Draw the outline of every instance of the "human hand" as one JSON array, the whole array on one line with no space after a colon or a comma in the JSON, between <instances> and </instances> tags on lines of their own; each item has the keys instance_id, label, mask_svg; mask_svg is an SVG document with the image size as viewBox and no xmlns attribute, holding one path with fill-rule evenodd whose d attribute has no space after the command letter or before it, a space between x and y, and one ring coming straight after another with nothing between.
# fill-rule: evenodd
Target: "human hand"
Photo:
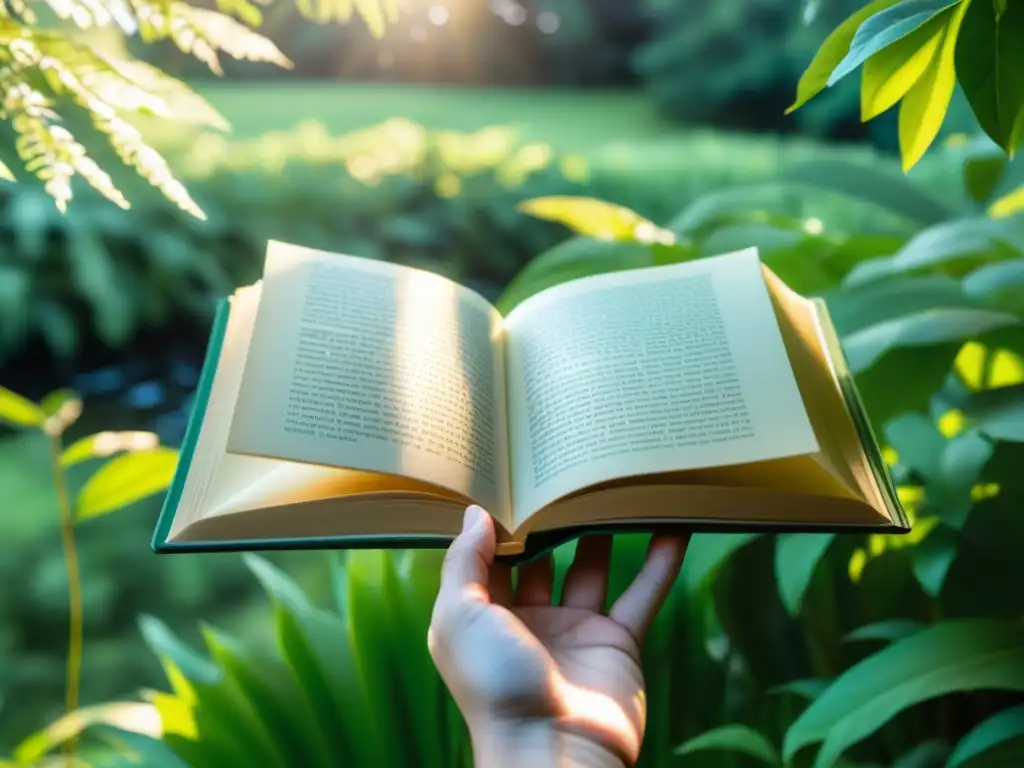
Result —
<instances>
[{"instance_id":1,"label":"human hand","mask_svg":"<svg viewBox=\"0 0 1024 768\"><path fill-rule=\"evenodd\" d=\"M550 556L519 568L518 587L513 595L510 567L494 562L496 542L493 519L477 506L467 508L462 531L447 553L427 639L432 657L468 724L477 767L488 768L507 765L552 766L633 766L637 761L645 726L646 706L640 655L641 642L679 572L688 539L684 535L655 536L640 574L605 615L611 536L583 537L579 542L575 559L566 576L560 607L552 605L552 561Z\"/></svg>"}]
</instances>

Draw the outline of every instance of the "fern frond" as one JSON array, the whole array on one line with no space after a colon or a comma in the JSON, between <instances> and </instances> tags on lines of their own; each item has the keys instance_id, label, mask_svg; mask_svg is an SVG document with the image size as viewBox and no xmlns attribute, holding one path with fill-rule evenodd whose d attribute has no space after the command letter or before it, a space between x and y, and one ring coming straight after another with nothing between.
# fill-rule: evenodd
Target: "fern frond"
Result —
<instances>
[{"instance_id":1,"label":"fern frond","mask_svg":"<svg viewBox=\"0 0 1024 768\"><path fill-rule=\"evenodd\" d=\"M273 42L230 17L217 12L193 7L184 2L161 0L130 0L135 11L143 37L150 40L171 39L179 49L205 63L214 74L223 75L218 51L238 60L273 63L284 68L292 68L293 64L277 47Z\"/></svg>"},{"instance_id":2,"label":"fern frond","mask_svg":"<svg viewBox=\"0 0 1024 768\"><path fill-rule=\"evenodd\" d=\"M239 20L252 27L258 27L262 25L263 19L263 13L259 8L247 0L216 0L216 7L221 13L238 18Z\"/></svg>"},{"instance_id":3,"label":"fern frond","mask_svg":"<svg viewBox=\"0 0 1024 768\"><path fill-rule=\"evenodd\" d=\"M0 73L0 85L6 93L2 116L9 117L18 136L16 147L28 170L42 180L60 210L65 211L72 196L71 181L76 173L107 199L124 209L129 207L128 201L70 132L62 126L52 98L31 84L37 79L46 84L53 95L70 97L89 114L95 128L105 135L119 157L183 210L199 218L206 218L180 182L175 179L163 157L145 143L139 131L120 116L118 111L167 113L167 107L157 96L146 92L119 73L112 63L87 46L68 41L56 33L21 30L20 34L8 37L8 64Z\"/></svg>"}]
</instances>

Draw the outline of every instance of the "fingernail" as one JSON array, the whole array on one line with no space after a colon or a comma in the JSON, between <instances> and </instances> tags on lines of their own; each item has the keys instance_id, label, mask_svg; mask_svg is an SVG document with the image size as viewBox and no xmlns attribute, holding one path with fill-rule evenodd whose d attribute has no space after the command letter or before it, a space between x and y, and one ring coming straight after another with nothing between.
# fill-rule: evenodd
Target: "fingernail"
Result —
<instances>
[{"instance_id":1,"label":"fingernail","mask_svg":"<svg viewBox=\"0 0 1024 768\"><path fill-rule=\"evenodd\" d=\"M478 528L483 524L486 513L482 508L476 505L469 505L465 511L463 525L463 532L469 532Z\"/></svg>"}]
</instances>

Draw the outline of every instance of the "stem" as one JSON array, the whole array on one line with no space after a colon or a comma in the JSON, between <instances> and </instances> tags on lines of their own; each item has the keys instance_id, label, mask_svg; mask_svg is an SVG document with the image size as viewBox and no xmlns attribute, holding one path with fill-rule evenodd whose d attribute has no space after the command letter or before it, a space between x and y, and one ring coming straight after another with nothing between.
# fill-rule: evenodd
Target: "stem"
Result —
<instances>
[{"instance_id":1,"label":"stem","mask_svg":"<svg viewBox=\"0 0 1024 768\"><path fill-rule=\"evenodd\" d=\"M83 650L83 611L81 582L76 544L74 515L70 502L66 479L61 462L63 447L61 435L51 435L51 454L54 486L56 491L60 515L62 547L67 571L69 592L69 631L66 676L65 709L69 715L79 708L79 695ZM77 736L73 736L64 743L64 750L68 764L74 764L77 745Z\"/></svg>"}]
</instances>

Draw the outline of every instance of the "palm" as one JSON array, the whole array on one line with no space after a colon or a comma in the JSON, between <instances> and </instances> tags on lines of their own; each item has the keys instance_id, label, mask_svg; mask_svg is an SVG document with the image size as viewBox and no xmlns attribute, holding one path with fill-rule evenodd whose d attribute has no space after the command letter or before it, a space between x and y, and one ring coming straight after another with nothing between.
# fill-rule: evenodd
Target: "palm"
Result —
<instances>
[{"instance_id":1,"label":"palm","mask_svg":"<svg viewBox=\"0 0 1024 768\"><path fill-rule=\"evenodd\" d=\"M635 709L638 694L644 689L639 646L628 630L608 617L586 609L541 606L516 608L512 612L533 635L546 652L560 674L573 687L607 696L626 714Z\"/></svg>"},{"instance_id":2,"label":"palm","mask_svg":"<svg viewBox=\"0 0 1024 768\"><path fill-rule=\"evenodd\" d=\"M550 556L518 568L518 583L513 591L510 568L494 562L494 526L488 517L468 526L450 548L428 638L436 664L467 720L482 719L513 722L537 720L558 723L617 753L635 758L643 735L646 714L640 654L641 641L675 578L685 550L685 538L668 536L653 540L646 563L635 580L605 613L611 543L608 537L585 538L578 544L575 559L565 577L559 606L553 605L553 576Z\"/></svg>"}]
</instances>

